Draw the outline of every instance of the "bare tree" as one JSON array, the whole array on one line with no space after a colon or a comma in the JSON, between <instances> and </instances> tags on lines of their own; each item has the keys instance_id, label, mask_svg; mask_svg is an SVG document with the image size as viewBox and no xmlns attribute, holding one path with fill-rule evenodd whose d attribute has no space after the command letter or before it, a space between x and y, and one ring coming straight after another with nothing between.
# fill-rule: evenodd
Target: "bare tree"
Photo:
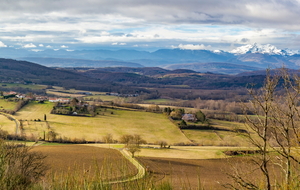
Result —
<instances>
[{"instance_id":1,"label":"bare tree","mask_svg":"<svg viewBox=\"0 0 300 190\"><path fill-rule=\"evenodd\" d=\"M57 134L54 130L50 130L49 132L48 130L47 137L48 137L48 141L55 141L57 136L58 136L58 132Z\"/></svg>"},{"instance_id":2,"label":"bare tree","mask_svg":"<svg viewBox=\"0 0 300 190\"><path fill-rule=\"evenodd\" d=\"M113 142L113 138L112 134L107 134L103 137L103 141L106 143L112 143Z\"/></svg>"},{"instance_id":3,"label":"bare tree","mask_svg":"<svg viewBox=\"0 0 300 190\"><path fill-rule=\"evenodd\" d=\"M258 156L252 158L252 160L263 175L262 181L264 182L263 189L267 189L269 190L276 186L283 189L292 189L299 188L299 177L296 172L299 172L300 161L296 154L293 150L300 145L300 127L299 129L300 115L299 109L300 101L300 80L299 76L292 76L283 67L277 74L271 75L268 69L264 85L261 89L257 90L253 88L249 89L250 99L250 104L244 104L246 123L249 129L249 133L244 134L249 140L251 144L255 146L258 150ZM236 189L242 188L251 189L259 189L262 187L258 183L244 177L236 169L235 173L229 174L238 186ZM277 182L273 174L271 176L270 167L272 165L279 165L283 174L281 183ZM277 154L276 159L270 155L269 151L275 151ZM246 115L251 112L255 115ZM232 188L235 186L229 186Z\"/></svg>"},{"instance_id":4,"label":"bare tree","mask_svg":"<svg viewBox=\"0 0 300 190\"><path fill-rule=\"evenodd\" d=\"M125 144L125 146L128 146L129 142L133 139L133 136L132 135L124 134L126 135L122 135L120 139L120 142Z\"/></svg>"},{"instance_id":5,"label":"bare tree","mask_svg":"<svg viewBox=\"0 0 300 190\"><path fill-rule=\"evenodd\" d=\"M129 143L127 147L127 150L131 153L133 158L134 158L136 152L140 152L141 151L139 146L133 143Z\"/></svg>"},{"instance_id":6,"label":"bare tree","mask_svg":"<svg viewBox=\"0 0 300 190\"><path fill-rule=\"evenodd\" d=\"M272 122L272 127L271 134L274 141L273 150L279 154L277 157L278 162L276 164L281 167L284 175L284 179L282 185L284 189L295 189L292 186L294 178L300 164L300 160L299 155L296 155L294 149L300 145L300 127L299 129L300 115L299 109L300 101L300 80L299 76L295 75L291 77L287 70L283 68L280 72L281 79L283 80L282 85L284 96L276 96L276 104L274 104L272 116L271 118ZM299 180L298 176L296 179Z\"/></svg>"},{"instance_id":7,"label":"bare tree","mask_svg":"<svg viewBox=\"0 0 300 190\"><path fill-rule=\"evenodd\" d=\"M135 153L140 151L140 146L141 144L145 144L146 142L140 135L136 134L132 135L123 135L121 138L121 140L125 143L127 144L125 145L126 149L132 154L132 157L134 157Z\"/></svg>"},{"instance_id":8,"label":"bare tree","mask_svg":"<svg viewBox=\"0 0 300 190\"><path fill-rule=\"evenodd\" d=\"M0 183L1 189L7 190L12 189L26 189L32 184L36 182L42 178L45 174L48 168L44 161L45 156L40 153L32 151L31 147L27 147L24 145L9 143L5 143L4 141L0 141Z\"/></svg>"}]
</instances>

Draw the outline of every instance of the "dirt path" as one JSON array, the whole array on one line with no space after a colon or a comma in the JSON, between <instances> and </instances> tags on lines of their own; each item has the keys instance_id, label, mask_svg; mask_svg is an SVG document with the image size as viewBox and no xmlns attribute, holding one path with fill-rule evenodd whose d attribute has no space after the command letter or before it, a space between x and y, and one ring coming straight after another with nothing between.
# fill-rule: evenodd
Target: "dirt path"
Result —
<instances>
[{"instance_id":1,"label":"dirt path","mask_svg":"<svg viewBox=\"0 0 300 190\"><path fill-rule=\"evenodd\" d=\"M146 173L146 171L144 167L134 158L132 158L131 154L124 148L119 149L117 148L111 148L117 150L131 163L136 167L138 171L136 175L123 179L111 181L103 182L105 184L114 184L128 182L140 179L144 177ZM38 146L44 143L42 140L41 142L39 142L32 146Z\"/></svg>"},{"instance_id":2,"label":"dirt path","mask_svg":"<svg viewBox=\"0 0 300 190\"><path fill-rule=\"evenodd\" d=\"M0 112L1 115L3 115L9 119L14 121L16 125L15 131L15 135L19 134L18 133L18 131L20 124L20 123L15 117L11 115L6 113Z\"/></svg>"},{"instance_id":3,"label":"dirt path","mask_svg":"<svg viewBox=\"0 0 300 190\"><path fill-rule=\"evenodd\" d=\"M126 179L124 179L113 181L106 182L107 184L111 184L122 183L132 181L143 178L145 176L146 172L145 168L134 158L133 159L131 155L127 150L123 148L121 149L116 149L120 151L123 156L137 168L138 172L135 176L130 177Z\"/></svg>"}]
</instances>

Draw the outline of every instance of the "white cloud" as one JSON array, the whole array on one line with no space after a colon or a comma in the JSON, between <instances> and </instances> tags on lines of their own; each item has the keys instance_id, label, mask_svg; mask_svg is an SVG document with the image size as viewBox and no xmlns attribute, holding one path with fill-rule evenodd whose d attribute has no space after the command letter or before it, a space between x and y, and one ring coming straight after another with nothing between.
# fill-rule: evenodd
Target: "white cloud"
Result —
<instances>
[{"instance_id":1,"label":"white cloud","mask_svg":"<svg viewBox=\"0 0 300 190\"><path fill-rule=\"evenodd\" d=\"M112 45L116 46L114 45L118 45L123 46L128 44L126 43L122 43L124 42L118 43L119 42L114 42L110 44Z\"/></svg>"},{"instance_id":2,"label":"white cloud","mask_svg":"<svg viewBox=\"0 0 300 190\"><path fill-rule=\"evenodd\" d=\"M190 44L180 44L177 46L172 46L172 48L186 49L191 50L199 50L208 49L212 47L210 46L206 46L202 44L196 44L198 45Z\"/></svg>"},{"instance_id":3,"label":"white cloud","mask_svg":"<svg viewBox=\"0 0 300 190\"><path fill-rule=\"evenodd\" d=\"M42 44L37 45L40 47L44 47L44 45Z\"/></svg>"},{"instance_id":4,"label":"white cloud","mask_svg":"<svg viewBox=\"0 0 300 190\"><path fill-rule=\"evenodd\" d=\"M149 45L147 44L134 44L133 47L149 47Z\"/></svg>"},{"instance_id":5,"label":"white cloud","mask_svg":"<svg viewBox=\"0 0 300 190\"><path fill-rule=\"evenodd\" d=\"M46 48L52 48L52 46L48 45L47 44Z\"/></svg>"},{"instance_id":6,"label":"white cloud","mask_svg":"<svg viewBox=\"0 0 300 190\"><path fill-rule=\"evenodd\" d=\"M37 46L32 43L28 43L30 44L26 44L22 47L25 48L35 48Z\"/></svg>"},{"instance_id":7,"label":"white cloud","mask_svg":"<svg viewBox=\"0 0 300 190\"><path fill-rule=\"evenodd\" d=\"M5 45L1 40L0 42L0 47L7 47L7 45Z\"/></svg>"},{"instance_id":8,"label":"white cloud","mask_svg":"<svg viewBox=\"0 0 300 190\"><path fill-rule=\"evenodd\" d=\"M200 44L211 44L216 48L216 44L235 44L239 45L247 43L276 43L277 47L299 46L300 19L294 19L300 17L300 2L291 0L268 0L264 1L258 0L233 0L229 1L213 0L208 1L202 0L195 1L177 0L168 1L154 0L130 0L119 3L109 0L96 1L68 0L52 1L44 0L24 2L20 0L6 1L0 7L1 16L0 21L1 28L0 39L10 46L18 43L29 43L40 44L39 47L44 44L50 44L54 47L59 47L67 49L69 44L86 45L122 45L147 44L157 47L169 47L173 44L182 44L177 48L199 49L203 48ZM5 47L2 42L0 42L0 47ZM34 48L29 46L26 48Z\"/></svg>"},{"instance_id":9,"label":"white cloud","mask_svg":"<svg viewBox=\"0 0 300 190\"><path fill-rule=\"evenodd\" d=\"M36 49L31 49L31 51L35 52L39 52L44 50Z\"/></svg>"}]
</instances>

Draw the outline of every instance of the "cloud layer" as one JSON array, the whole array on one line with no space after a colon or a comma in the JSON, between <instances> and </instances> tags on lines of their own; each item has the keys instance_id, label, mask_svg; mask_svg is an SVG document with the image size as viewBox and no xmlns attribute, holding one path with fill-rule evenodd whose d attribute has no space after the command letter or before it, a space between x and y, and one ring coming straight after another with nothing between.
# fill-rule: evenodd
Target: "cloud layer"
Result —
<instances>
[{"instance_id":1,"label":"cloud layer","mask_svg":"<svg viewBox=\"0 0 300 190\"><path fill-rule=\"evenodd\" d=\"M67 0L53 1L45 0L33 1L13 0L15 1L0 0L0 10L1 14L0 23L0 47L11 46L29 48L45 48L49 46L56 48L78 48L82 46L147 47L168 48L181 46L185 48L201 48L200 46L213 49L224 48L250 43L270 43L282 48L300 48L299 36L300 28L300 0L233 0L229 1L217 0L174 0L170 1L152 0L128 0L124 1L114 0ZM197 46L189 44L202 44Z\"/></svg>"}]
</instances>

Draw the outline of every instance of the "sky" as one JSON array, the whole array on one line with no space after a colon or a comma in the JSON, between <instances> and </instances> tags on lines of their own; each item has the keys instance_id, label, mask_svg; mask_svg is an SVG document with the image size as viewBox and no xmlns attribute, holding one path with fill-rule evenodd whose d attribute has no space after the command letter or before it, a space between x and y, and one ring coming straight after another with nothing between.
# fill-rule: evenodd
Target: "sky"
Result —
<instances>
[{"instance_id":1,"label":"sky","mask_svg":"<svg viewBox=\"0 0 300 190\"><path fill-rule=\"evenodd\" d=\"M300 51L300 0L168 0L0 0L0 47L22 48L34 51L41 51L47 49L64 49L69 51L81 49L132 49L150 51L167 48L223 50L228 51L243 45L256 43L263 44L271 44L282 49L287 48Z\"/></svg>"}]
</instances>

